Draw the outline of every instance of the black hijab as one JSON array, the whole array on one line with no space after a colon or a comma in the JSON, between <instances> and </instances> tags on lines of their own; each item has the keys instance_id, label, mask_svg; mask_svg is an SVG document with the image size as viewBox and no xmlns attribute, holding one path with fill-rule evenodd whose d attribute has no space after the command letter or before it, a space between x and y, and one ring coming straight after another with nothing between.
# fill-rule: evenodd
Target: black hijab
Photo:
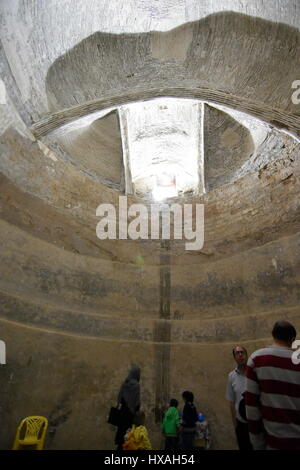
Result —
<instances>
[{"instance_id":1,"label":"black hijab","mask_svg":"<svg viewBox=\"0 0 300 470\"><path fill-rule=\"evenodd\" d=\"M128 375L121 387L118 396L118 403L121 403L122 399L123 399L128 407L132 414L135 414L136 410L140 407L140 386L139 382L140 378L140 367L136 365L132 365Z\"/></svg>"}]
</instances>

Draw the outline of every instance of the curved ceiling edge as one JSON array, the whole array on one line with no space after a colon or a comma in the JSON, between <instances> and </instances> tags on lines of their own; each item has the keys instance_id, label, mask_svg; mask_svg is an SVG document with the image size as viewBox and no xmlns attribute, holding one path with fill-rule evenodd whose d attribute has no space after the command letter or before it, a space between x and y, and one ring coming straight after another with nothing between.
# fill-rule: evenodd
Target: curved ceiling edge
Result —
<instances>
[{"instance_id":1,"label":"curved ceiling edge","mask_svg":"<svg viewBox=\"0 0 300 470\"><path fill-rule=\"evenodd\" d=\"M71 122L95 112L129 103L164 97L193 99L197 99L227 106L246 113L266 122L276 128L288 132L299 140L300 136L300 117L287 113L283 110L276 109L268 106L264 103L251 101L239 96L234 95L216 90L204 88L168 87L164 88L140 89L124 94L118 94L102 98L56 112L47 116L33 124L30 129L36 138L44 136Z\"/></svg>"}]
</instances>

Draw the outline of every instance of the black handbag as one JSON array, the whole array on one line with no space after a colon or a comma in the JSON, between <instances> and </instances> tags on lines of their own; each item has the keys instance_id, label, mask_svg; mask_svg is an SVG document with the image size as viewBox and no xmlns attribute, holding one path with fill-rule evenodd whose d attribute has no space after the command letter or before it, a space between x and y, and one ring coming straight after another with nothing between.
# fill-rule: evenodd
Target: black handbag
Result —
<instances>
[{"instance_id":1,"label":"black handbag","mask_svg":"<svg viewBox=\"0 0 300 470\"><path fill-rule=\"evenodd\" d=\"M108 423L113 425L115 426L119 426L121 418L121 411L119 408L115 407L111 407L107 421Z\"/></svg>"}]
</instances>

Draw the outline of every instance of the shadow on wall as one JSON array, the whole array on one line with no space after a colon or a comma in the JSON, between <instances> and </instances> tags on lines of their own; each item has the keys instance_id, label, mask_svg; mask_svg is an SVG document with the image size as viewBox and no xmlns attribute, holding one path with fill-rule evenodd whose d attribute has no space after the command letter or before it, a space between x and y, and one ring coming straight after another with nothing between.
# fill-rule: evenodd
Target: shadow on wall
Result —
<instances>
[{"instance_id":1,"label":"shadow on wall","mask_svg":"<svg viewBox=\"0 0 300 470\"><path fill-rule=\"evenodd\" d=\"M208 99L240 109L262 118L278 127L288 127L284 121L284 115L277 117L276 109L292 114L289 120L290 128L299 129L299 122L291 98L293 81L298 78L299 32L296 28L232 12L223 12L207 16L205 19L183 25L167 32L153 32L138 34L114 34L98 32L86 38L54 62L47 72L46 85L49 109L55 111L83 104L89 101L120 94L120 103L167 95L163 90L152 91L148 89L181 87L176 96L191 97L186 89L203 88L203 99Z\"/></svg>"}]
</instances>

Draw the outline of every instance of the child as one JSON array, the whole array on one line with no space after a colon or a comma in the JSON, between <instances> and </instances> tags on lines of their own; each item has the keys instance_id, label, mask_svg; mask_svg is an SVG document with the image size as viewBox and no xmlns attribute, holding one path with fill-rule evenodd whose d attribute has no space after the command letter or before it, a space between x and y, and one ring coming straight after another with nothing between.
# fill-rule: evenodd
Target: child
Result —
<instances>
[{"instance_id":1,"label":"child","mask_svg":"<svg viewBox=\"0 0 300 470\"><path fill-rule=\"evenodd\" d=\"M123 445L123 450L151 450L152 448L148 435L147 429L144 425L145 421L145 413L142 411L137 411L133 419L133 424L132 428L128 430L125 436L125 441Z\"/></svg>"},{"instance_id":2,"label":"child","mask_svg":"<svg viewBox=\"0 0 300 470\"><path fill-rule=\"evenodd\" d=\"M181 422L180 437L181 441L180 446L181 444L181 450L192 450L196 433L196 424L198 420L198 414L195 406L193 402L194 398L193 393L189 391L184 391L182 397L185 403L183 410Z\"/></svg>"},{"instance_id":3,"label":"child","mask_svg":"<svg viewBox=\"0 0 300 470\"><path fill-rule=\"evenodd\" d=\"M164 417L163 422L161 426L162 432L165 436L165 450L174 451L178 450L178 433L180 424L179 417L179 413L177 409L178 405L178 401L175 399L170 399L169 407Z\"/></svg>"},{"instance_id":4,"label":"child","mask_svg":"<svg viewBox=\"0 0 300 470\"><path fill-rule=\"evenodd\" d=\"M196 434L194 444L195 449L202 450L206 450L210 449L211 443L211 437L210 428L207 419L206 415L201 412L200 412L198 416L198 421L196 424L196 429L197 427Z\"/></svg>"}]
</instances>

